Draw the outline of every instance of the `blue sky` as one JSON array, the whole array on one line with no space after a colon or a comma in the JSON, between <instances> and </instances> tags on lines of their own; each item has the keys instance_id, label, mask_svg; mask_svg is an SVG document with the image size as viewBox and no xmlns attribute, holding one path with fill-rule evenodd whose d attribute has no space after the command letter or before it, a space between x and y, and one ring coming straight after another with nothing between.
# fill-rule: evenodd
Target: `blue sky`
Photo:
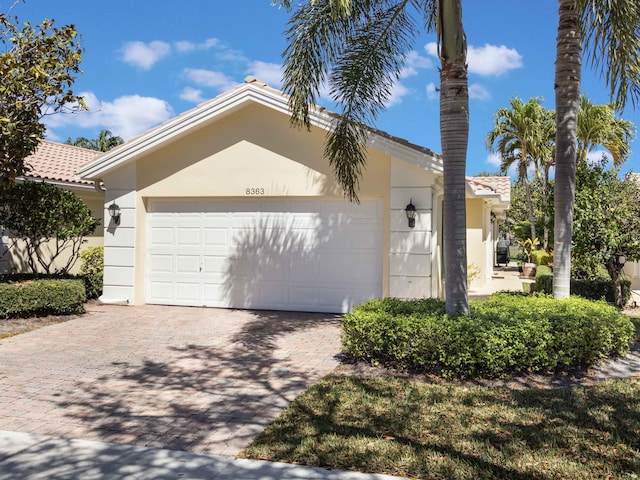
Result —
<instances>
[{"instance_id":1,"label":"blue sky","mask_svg":"<svg viewBox=\"0 0 640 480\"><path fill-rule=\"evenodd\" d=\"M282 52L286 46L284 32L289 15L286 11L270 6L270 0L185 0L181 2L166 0L143 1L139 0L98 2L94 0L27 0L14 5L12 14L36 24L45 17L55 19L57 25L75 23L85 49L82 67L84 74L78 77L73 90L84 95L91 112L47 117L48 139L63 142L70 136L95 138L102 128L128 139L242 82L247 75L253 75L276 88L280 87ZM497 170L497 159L486 150L484 139L491 127L496 109L507 105L514 95L526 100L532 97L543 97L545 106L554 108L553 85L557 20L557 1L470 0L463 2L465 27L469 46L470 130L467 169L468 175ZM375 127L440 153L438 85L439 75L433 35L424 34L418 37L388 109L381 115ZM584 65L582 90L595 104L609 101L607 86L590 67ZM640 140L634 140L631 157L622 170L640 171ZM640 126L640 113L629 105L622 116ZM16 0L0 0L0 11L6 12ZM331 99L323 98L318 103L333 110Z\"/></svg>"}]
</instances>

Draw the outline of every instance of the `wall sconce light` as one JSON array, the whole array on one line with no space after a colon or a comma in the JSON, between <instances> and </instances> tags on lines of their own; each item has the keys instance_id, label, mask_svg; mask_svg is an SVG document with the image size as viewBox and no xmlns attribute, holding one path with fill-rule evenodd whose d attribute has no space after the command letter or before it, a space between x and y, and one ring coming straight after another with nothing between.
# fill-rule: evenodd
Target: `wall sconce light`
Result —
<instances>
[{"instance_id":1,"label":"wall sconce light","mask_svg":"<svg viewBox=\"0 0 640 480\"><path fill-rule=\"evenodd\" d=\"M491 210L490 216L490 220L492 224L496 221L496 214L492 211Z\"/></svg>"},{"instance_id":2,"label":"wall sconce light","mask_svg":"<svg viewBox=\"0 0 640 480\"><path fill-rule=\"evenodd\" d=\"M114 201L108 208L109 214L115 225L119 225L120 223L120 208Z\"/></svg>"},{"instance_id":3,"label":"wall sconce light","mask_svg":"<svg viewBox=\"0 0 640 480\"><path fill-rule=\"evenodd\" d=\"M415 219L417 211L416 212L416 208L413 204L411 199L409 203L406 207L405 212L408 220L408 224L409 228L414 228L415 226Z\"/></svg>"}]
</instances>

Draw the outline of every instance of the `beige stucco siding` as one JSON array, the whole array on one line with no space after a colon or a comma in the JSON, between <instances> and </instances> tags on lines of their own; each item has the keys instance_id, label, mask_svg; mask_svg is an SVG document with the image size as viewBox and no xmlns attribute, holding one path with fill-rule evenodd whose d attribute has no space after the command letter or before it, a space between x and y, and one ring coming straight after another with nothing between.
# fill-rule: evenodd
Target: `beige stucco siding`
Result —
<instances>
[{"instance_id":1,"label":"beige stucco siding","mask_svg":"<svg viewBox=\"0 0 640 480\"><path fill-rule=\"evenodd\" d=\"M484 199L473 199L467 198L467 207L466 211L467 219L467 251L468 265L473 265L480 270L480 274L476 281L479 283L483 283L485 277L486 253L486 245L484 241Z\"/></svg>"}]
</instances>

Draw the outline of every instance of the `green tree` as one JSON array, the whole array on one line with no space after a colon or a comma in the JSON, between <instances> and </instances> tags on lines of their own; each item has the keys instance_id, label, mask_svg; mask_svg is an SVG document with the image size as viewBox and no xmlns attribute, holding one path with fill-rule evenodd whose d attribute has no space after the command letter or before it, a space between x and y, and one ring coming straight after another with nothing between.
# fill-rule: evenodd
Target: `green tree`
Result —
<instances>
[{"instance_id":1,"label":"green tree","mask_svg":"<svg viewBox=\"0 0 640 480\"><path fill-rule=\"evenodd\" d=\"M89 139L85 137L79 137L74 140L72 140L70 136L65 143L69 145L73 145L79 147L104 152L108 151L115 147L124 143L124 140L119 136L114 136L111 131L105 129L100 132L97 138L93 139Z\"/></svg>"},{"instance_id":2,"label":"green tree","mask_svg":"<svg viewBox=\"0 0 640 480\"><path fill-rule=\"evenodd\" d=\"M615 2L600 0L558 0L559 9L555 76L556 112L556 144L554 236L554 297L559 298L568 297L570 292L571 251L575 190L578 114L580 103L580 89L583 45L588 52L587 58L603 75L610 90L610 94L617 108L623 108L628 98L634 103L640 96L640 34L640 3L636 0L619 0Z\"/></svg>"},{"instance_id":3,"label":"green tree","mask_svg":"<svg viewBox=\"0 0 640 480\"><path fill-rule=\"evenodd\" d=\"M366 161L366 139L369 131L366 126L372 124L391 98L392 88L399 77L418 30L414 17L422 19L427 31L437 31L441 67L440 74L440 125L444 172L444 218L443 233L446 300L446 308L449 313L468 313L467 279L465 177L469 119L466 53L466 39L462 24L461 0L308 0L300 5L292 15L287 33L289 44L284 53L284 91L290 95L290 104L294 124L310 127L309 105L316 102L321 87L328 81L332 95L341 108L326 141L325 152L334 170L337 179L349 199L357 201L358 187ZM272 3L291 8L292 0L273 0Z\"/></svg>"},{"instance_id":4,"label":"green tree","mask_svg":"<svg viewBox=\"0 0 640 480\"><path fill-rule=\"evenodd\" d=\"M635 136L635 127L632 121L618 118L613 104L596 105L583 95L580 100L580 105L578 113L577 138L578 143L577 150L577 162L586 162L587 154L598 146L603 146L611 153L614 167L618 168L627 160L630 153L630 144Z\"/></svg>"},{"instance_id":5,"label":"green tree","mask_svg":"<svg viewBox=\"0 0 640 480\"><path fill-rule=\"evenodd\" d=\"M39 265L45 273L66 273L76 263L84 237L94 232L99 223L92 215L87 205L74 193L51 184L26 181L14 184L8 188L0 202L0 224L9 230L13 241L9 248L15 248L18 241L23 241L27 255L26 261L33 274L37 274ZM53 271L53 265L65 252L69 255L66 261Z\"/></svg>"},{"instance_id":6,"label":"green tree","mask_svg":"<svg viewBox=\"0 0 640 480\"><path fill-rule=\"evenodd\" d=\"M553 118L551 113L541 105L542 98L533 98L525 102L516 97L510 100L510 108L501 108L496 113L493 128L486 137L487 148L494 153L499 153L502 159L501 170L506 173L512 165L516 165L518 173L518 182L523 185L528 211L531 237L532 241L537 238L536 221L529 176L529 169L534 169L538 177L542 168L548 167L545 162L550 157L551 145L553 141ZM545 180L548 184L548 168L545 168Z\"/></svg>"},{"instance_id":7,"label":"green tree","mask_svg":"<svg viewBox=\"0 0 640 480\"><path fill-rule=\"evenodd\" d=\"M34 151L45 132L45 126L42 122L43 116L69 109L69 105L75 105L79 108L85 108L82 99L73 94L70 88L77 74L82 73L79 67L82 57L74 26L70 25L56 28L53 21L46 19L35 28L26 22L22 27L17 27L17 20L0 13L0 192L17 177L25 174L28 169L23 160Z\"/></svg>"},{"instance_id":8,"label":"green tree","mask_svg":"<svg viewBox=\"0 0 640 480\"><path fill-rule=\"evenodd\" d=\"M621 277L624 264L620 259L635 261L640 260L640 188L635 180L628 176L622 179L617 174L617 169L606 169L606 159L594 166L583 162L578 165L573 236L573 251L575 264L585 270L591 270L593 275L603 264L611 278L616 306L623 307L622 302Z\"/></svg>"}]
</instances>

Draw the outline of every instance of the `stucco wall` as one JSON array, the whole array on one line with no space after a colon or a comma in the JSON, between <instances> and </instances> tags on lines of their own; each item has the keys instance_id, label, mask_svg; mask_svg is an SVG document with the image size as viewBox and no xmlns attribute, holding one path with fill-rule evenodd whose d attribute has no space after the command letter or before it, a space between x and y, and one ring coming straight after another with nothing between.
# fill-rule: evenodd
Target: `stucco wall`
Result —
<instances>
[{"instance_id":1,"label":"stucco wall","mask_svg":"<svg viewBox=\"0 0 640 480\"><path fill-rule=\"evenodd\" d=\"M484 222L484 199L467 199L466 203L467 205L466 211L467 219L467 252L468 268L473 267L479 270L480 274L474 281L474 284L480 284L484 283L486 267L486 250Z\"/></svg>"}]
</instances>

